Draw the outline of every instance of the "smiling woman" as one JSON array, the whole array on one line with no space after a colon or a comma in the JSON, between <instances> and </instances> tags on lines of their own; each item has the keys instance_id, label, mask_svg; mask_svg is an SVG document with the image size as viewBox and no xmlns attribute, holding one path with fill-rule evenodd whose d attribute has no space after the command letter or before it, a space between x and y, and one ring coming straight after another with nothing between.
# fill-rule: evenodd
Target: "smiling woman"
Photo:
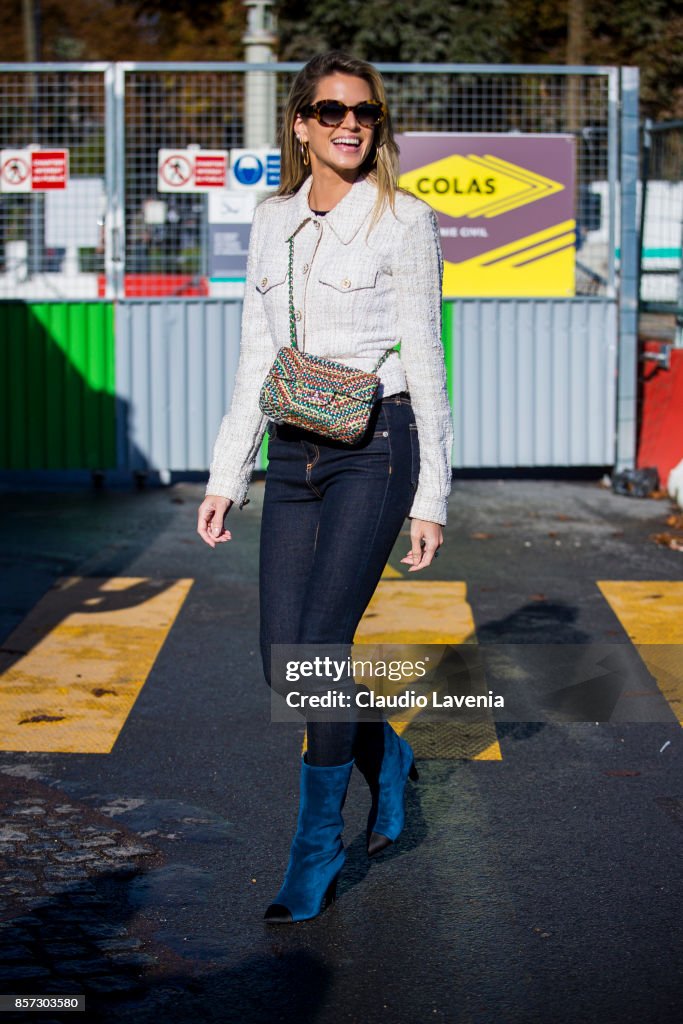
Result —
<instances>
[{"instance_id":1,"label":"smiling woman","mask_svg":"<svg viewBox=\"0 0 683 1024\"><path fill-rule=\"evenodd\" d=\"M295 119L295 130L299 142L310 160L314 184L309 200L315 210L318 193L325 194L331 185L333 191L339 191L347 181L352 182L365 162L374 141L374 130L383 118L383 105L372 98L369 84L360 78L342 74L334 74L319 81L316 93L322 97L303 107Z\"/></svg>"},{"instance_id":2,"label":"smiling woman","mask_svg":"<svg viewBox=\"0 0 683 1024\"><path fill-rule=\"evenodd\" d=\"M451 476L450 459L452 433L441 336L441 248L436 216L424 202L397 188L398 156L382 78L373 66L334 51L312 59L295 78L281 125L282 170L280 191L257 208L250 241L239 364L230 411L223 419L216 442L206 496L199 510L197 532L213 548L232 539L223 522L233 503L244 505L255 458L266 428L270 438L261 528L260 567L261 652L266 679L288 698L270 664L277 645L334 645L344 661L407 515L411 520L411 549L402 560L412 573L428 568L442 543ZM301 762L299 819L284 883L264 916L271 925L315 918L331 902L344 860L342 809L354 762L368 783L371 801L367 824L367 853L371 857L397 839L403 827L406 779L417 777L411 747L380 717L358 723L352 669L332 687L340 699L326 702L333 711L323 717L323 701L307 703L307 747ZM316 431L264 416L258 397L278 349L292 356L286 343L288 328L291 345L319 364L328 360L339 380L376 375L374 405L361 440L330 440L313 415ZM315 381L312 402L319 405L330 397Z\"/></svg>"},{"instance_id":3,"label":"smiling woman","mask_svg":"<svg viewBox=\"0 0 683 1024\"><path fill-rule=\"evenodd\" d=\"M377 191L376 213L389 201L393 201L398 173L398 148L394 139L384 84L381 76L372 65L334 52L312 59L297 76L289 96L283 120L282 142L282 173L279 194L285 196L296 192L309 175L313 175L314 183L324 190L325 185L341 198L344 183L348 186L361 174L372 175ZM311 202L312 209L324 209L315 205L317 188Z\"/></svg>"}]
</instances>

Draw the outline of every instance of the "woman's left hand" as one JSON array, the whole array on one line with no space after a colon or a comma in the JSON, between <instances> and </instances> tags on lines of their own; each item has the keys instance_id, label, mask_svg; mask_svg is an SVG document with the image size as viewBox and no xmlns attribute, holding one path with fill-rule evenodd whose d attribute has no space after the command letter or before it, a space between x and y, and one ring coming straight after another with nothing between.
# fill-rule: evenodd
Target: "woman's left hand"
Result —
<instances>
[{"instance_id":1,"label":"woman's left hand","mask_svg":"<svg viewBox=\"0 0 683 1024\"><path fill-rule=\"evenodd\" d=\"M409 573L425 568L431 564L443 542L443 536L442 527L436 523L415 519L411 519L411 551L400 561L411 566Z\"/></svg>"}]
</instances>

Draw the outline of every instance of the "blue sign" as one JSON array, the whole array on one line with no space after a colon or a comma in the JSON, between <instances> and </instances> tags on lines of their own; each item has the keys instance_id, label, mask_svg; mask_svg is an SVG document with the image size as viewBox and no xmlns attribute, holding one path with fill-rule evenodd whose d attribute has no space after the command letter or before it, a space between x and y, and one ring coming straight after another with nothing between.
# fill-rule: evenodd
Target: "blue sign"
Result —
<instances>
[{"instance_id":1,"label":"blue sign","mask_svg":"<svg viewBox=\"0 0 683 1024\"><path fill-rule=\"evenodd\" d=\"M230 154L231 182L231 188L237 190L255 191L272 190L277 189L280 184L280 151L274 148L264 147L257 147L253 149L233 149Z\"/></svg>"},{"instance_id":2,"label":"blue sign","mask_svg":"<svg viewBox=\"0 0 683 1024\"><path fill-rule=\"evenodd\" d=\"M261 160L253 154L246 154L242 156L233 164L232 169L235 179L240 185L251 186L258 184L261 180L264 174L264 168Z\"/></svg>"},{"instance_id":3,"label":"blue sign","mask_svg":"<svg viewBox=\"0 0 683 1024\"><path fill-rule=\"evenodd\" d=\"M267 155L266 160L266 184L270 187L278 188L280 184L281 162L281 157L279 151Z\"/></svg>"}]
</instances>

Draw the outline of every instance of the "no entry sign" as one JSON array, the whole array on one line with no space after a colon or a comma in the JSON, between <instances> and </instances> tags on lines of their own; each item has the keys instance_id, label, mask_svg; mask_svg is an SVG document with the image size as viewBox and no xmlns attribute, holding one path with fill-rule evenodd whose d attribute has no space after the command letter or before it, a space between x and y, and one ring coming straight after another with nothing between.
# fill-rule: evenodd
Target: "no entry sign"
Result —
<instances>
[{"instance_id":1,"label":"no entry sign","mask_svg":"<svg viewBox=\"0 0 683 1024\"><path fill-rule=\"evenodd\" d=\"M191 149L159 149L158 154L158 176L157 191L162 192L209 192L215 189L223 189L227 186L228 166L228 151L195 150Z\"/></svg>"},{"instance_id":2,"label":"no entry sign","mask_svg":"<svg viewBox=\"0 0 683 1024\"><path fill-rule=\"evenodd\" d=\"M69 151L65 149L49 150L29 149L25 150L0 150L0 192L23 192L61 190L67 188L69 175Z\"/></svg>"}]
</instances>

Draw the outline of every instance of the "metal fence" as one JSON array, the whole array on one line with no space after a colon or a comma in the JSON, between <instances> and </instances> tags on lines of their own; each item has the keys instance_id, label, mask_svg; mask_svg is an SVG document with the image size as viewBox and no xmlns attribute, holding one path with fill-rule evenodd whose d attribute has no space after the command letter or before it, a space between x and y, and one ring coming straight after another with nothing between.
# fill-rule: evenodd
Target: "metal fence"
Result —
<instances>
[{"instance_id":1,"label":"metal fence","mask_svg":"<svg viewBox=\"0 0 683 1024\"><path fill-rule=\"evenodd\" d=\"M70 154L69 187L36 192L3 190L0 196L0 301L0 331L8 374L0 382L0 464L9 468L74 467L176 470L206 469L221 414L229 406L237 357L243 281L211 275L210 242L216 235L206 194L157 191L159 150L251 148L273 144L285 98L299 64L104 64L0 65L0 149L40 162L52 149ZM575 138L576 297L512 299L463 297L444 301L444 347L457 438L453 466L634 465L637 433L637 289L638 69L451 65L382 65L396 133L429 132L571 135ZM19 158L0 171L20 178ZM26 408L42 410L43 418L26 415Z\"/></svg>"},{"instance_id":2,"label":"metal fence","mask_svg":"<svg viewBox=\"0 0 683 1024\"><path fill-rule=\"evenodd\" d=\"M0 198L0 297L51 300L96 297L98 276L104 272L104 227L110 182L105 161L106 129L105 65L88 65L79 70L0 68L0 148L5 151L65 147L70 155L70 180L68 189L31 192L3 192ZM25 171L21 161L7 161L1 170L5 179L15 179L18 186Z\"/></svg>"},{"instance_id":3,"label":"metal fence","mask_svg":"<svg viewBox=\"0 0 683 1024\"><path fill-rule=\"evenodd\" d=\"M269 65L256 70L245 64L92 65L0 65L0 144L3 149L62 146L70 150L70 187L62 193L4 193L0 199L0 297L39 299L122 298L128 296L206 296L216 294L207 275L207 202L201 194L157 194L157 156L159 149L176 146L227 149L250 144L250 124L257 112L250 101L249 81L259 74L271 87L273 111L265 131L273 133L298 64ZM378 65L384 74L396 132L435 131L441 132L570 133L576 137L577 294L614 295L617 210L619 73L617 69L481 66Z\"/></svg>"}]
</instances>

